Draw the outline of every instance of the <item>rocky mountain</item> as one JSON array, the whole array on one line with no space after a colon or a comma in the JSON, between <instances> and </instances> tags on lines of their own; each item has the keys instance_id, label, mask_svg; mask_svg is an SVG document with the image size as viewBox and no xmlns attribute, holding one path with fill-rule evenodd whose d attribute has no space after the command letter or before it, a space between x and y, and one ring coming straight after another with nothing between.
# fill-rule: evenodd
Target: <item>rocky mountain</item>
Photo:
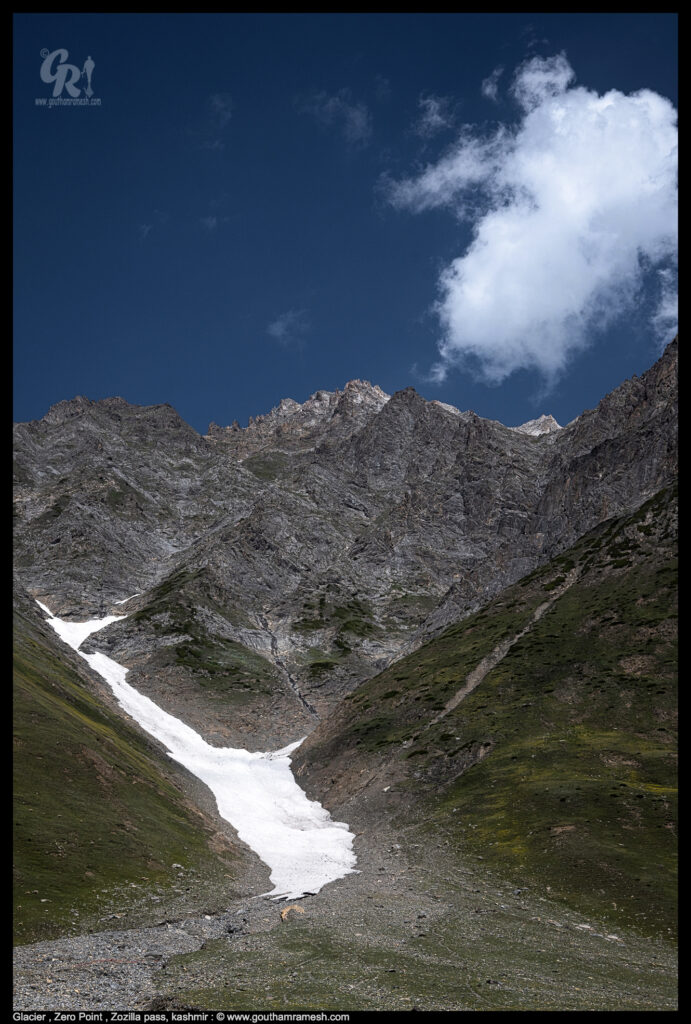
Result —
<instances>
[{"instance_id":1,"label":"rocky mountain","mask_svg":"<svg viewBox=\"0 0 691 1024\"><path fill-rule=\"evenodd\" d=\"M298 403L287 398L268 414L200 436L169 405L138 407L119 399L61 401L40 420L15 426L15 925L18 944L59 936L52 945L19 946L17 1009L98 1009L270 1009L671 1009L675 1007L676 812L676 608L677 340L642 377L633 377L563 428L547 415L514 428L420 397L411 387L391 396L362 380ZM286 919L250 896L268 890L267 869L219 818L209 791L124 715L109 690L46 625L35 599L68 620L123 615L80 648L107 653L129 669L128 682L216 745L273 751L306 735L293 757L294 772L307 793L353 829L359 871L327 886Z\"/></svg>"},{"instance_id":2,"label":"rocky mountain","mask_svg":"<svg viewBox=\"0 0 691 1024\"><path fill-rule=\"evenodd\" d=\"M241 736L248 742L262 742L278 721L300 736L356 685L446 625L463 617L607 518L631 511L672 480L676 471L676 340L646 375L627 381L567 427L559 428L549 416L514 429L421 397L411 387L390 396L365 381L351 381L342 391L317 393L301 405L289 399L245 428L212 426L202 438L168 406L136 407L116 398L93 402L81 397L56 405L42 420L15 426L15 570L26 589L61 615L83 617L114 611L113 602L138 594L127 606L129 618L98 636L133 671L133 683L178 711L182 700L211 737ZM161 680L161 668L176 678L175 697Z\"/></svg>"}]
</instances>

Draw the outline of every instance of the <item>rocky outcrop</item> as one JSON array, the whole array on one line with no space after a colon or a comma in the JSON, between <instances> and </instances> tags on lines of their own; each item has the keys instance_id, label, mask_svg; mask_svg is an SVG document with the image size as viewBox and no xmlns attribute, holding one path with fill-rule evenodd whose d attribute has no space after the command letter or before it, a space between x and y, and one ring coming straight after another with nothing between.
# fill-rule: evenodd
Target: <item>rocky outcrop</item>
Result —
<instances>
[{"instance_id":1,"label":"rocky outcrop","mask_svg":"<svg viewBox=\"0 0 691 1024\"><path fill-rule=\"evenodd\" d=\"M510 429L533 436L539 436L562 429L552 415L541 415L539 418L530 420L519 426Z\"/></svg>"},{"instance_id":2,"label":"rocky outcrop","mask_svg":"<svg viewBox=\"0 0 691 1024\"><path fill-rule=\"evenodd\" d=\"M240 460L264 450L281 449L292 451L308 450L323 442L328 443L348 437L364 426L390 399L379 387L362 380L352 380L346 384L343 391L318 391L302 404L288 398L283 399L270 413L250 418L247 428L243 431L235 421L230 427L222 428L212 422L207 435L210 439L225 443Z\"/></svg>"}]
</instances>

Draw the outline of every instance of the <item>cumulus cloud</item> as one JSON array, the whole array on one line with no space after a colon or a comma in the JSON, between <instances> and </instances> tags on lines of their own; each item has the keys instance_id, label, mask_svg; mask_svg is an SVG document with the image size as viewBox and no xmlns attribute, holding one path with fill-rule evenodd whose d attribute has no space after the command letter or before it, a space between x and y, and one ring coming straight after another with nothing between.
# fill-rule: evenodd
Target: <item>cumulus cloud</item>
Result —
<instances>
[{"instance_id":1,"label":"cumulus cloud","mask_svg":"<svg viewBox=\"0 0 691 1024\"><path fill-rule=\"evenodd\" d=\"M499 383L519 368L537 369L549 384L562 372L572 354L585 346L595 333L640 300L641 290L656 284L660 300L652 324L659 333L668 329L674 318L676 287L677 201L677 149L676 110L668 100L645 88L628 96L614 89L602 95L574 83L574 71L563 54L552 58L534 58L519 67L510 90L520 109L519 121L484 134L466 125L451 150L412 179L388 183L388 199L395 206L417 211L444 206L472 226L472 242L441 273L435 311L441 324L440 358L432 370L432 379L443 380L452 366L467 367L488 383Z\"/></svg>"},{"instance_id":2,"label":"cumulus cloud","mask_svg":"<svg viewBox=\"0 0 691 1024\"><path fill-rule=\"evenodd\" d=\"M481 89L482 95L494 102L498 102L498 87L499 79L504 71L503 67L499 66L493 70L491 74L482 81Z\"/></svg>"},{"instance_id":3,"label":"cumulus cloud","mask_svg":"<svg viewBox=\"0 0 691 1024\"><path fill-rule=\"evenodd\" d=\"M658 349L660 352L678 331L678 295L676 275L672 269L668 267L658 270L658 282L659 288L657 306L651 318L651 323L656 339Z\"/></svg>"},{"instance_id":4,"label":"cumulus cloud","mask_svg":"<svg viewBox=\"0 0 691 1024\"><path fill-rule=\"evenodd\" d=\"M525 112L538 108L551 98L563 95L576 75L563 53L550 58L533 58L522 65L514 79L511 91Z\"/></svg>"},{"instance_id":5,"label":"cumulus cloud","mask_svg":"<svg viewBox=\"0 0 691 1024\"><path fill-rule=\"evenodd\" d=\"M420 114L414 126L414 131L419 135L426 138L430 137L440 131L453 126L453 116L450 110L450 103L448 98L429 95L420 97L418 103Z\"/></svg>"},{"instance_id":6,"label":"cumulus cloud","mask_svg":"<svg viewBox=\"0 0 691 1024\"><path fill-rule=\"evenodd\" d=\"M267 326L267 333L284 347L302 348L304 344L304 336L311 329L305 310L297 310L291 309L281 314Z\"/></svg>"},{"instance_id":7,"label":"cumulus cloud","mask_svg":"<svg viewBox=\"0 0 691 1024\"><path fill-rule=\"evenodd\" d=\"M323 125L337 127L348 144L355 147L365 146L370 140L372 133L371 115L366 104L355 100L349 89L345 88L334 94L318 93L301 102L300 107L303 112L311 114Z\"/></svg>"}]
</instances>

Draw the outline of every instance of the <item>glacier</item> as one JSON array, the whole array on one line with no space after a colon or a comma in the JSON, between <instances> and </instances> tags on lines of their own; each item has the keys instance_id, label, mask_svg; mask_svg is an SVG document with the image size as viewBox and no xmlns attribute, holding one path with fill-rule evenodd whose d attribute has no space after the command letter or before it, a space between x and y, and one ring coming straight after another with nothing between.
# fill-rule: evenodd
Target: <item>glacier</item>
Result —
<instances>
[{"instance_id":1,"label":"glacier","mask_svg":"<svg viewBox=\"0 0 691 1024\"><path fill-rule=\"evenodd\" d=\"M125 681L128 669L101 653L84 654L79 648L88 636L127 615L112 615L79 623L63 620L52 614L45 604L36 602L49 617L47 621L66 644L76 651L109 686L121 707L148 733L164 745L170 757L181 764L208 786L215 796L220 816L231 824L240 838L269 866L273 890L258 895L279 899L297 899L317 892L325 885L355 871L356 856L351 847L355 837L346 823L333 821L328 811L317 802L309 800L294 778L289 755L300 745L304 737L278 750L265 753L210 745L190 727L161 708Z\"/></svg>"}]
</instances>

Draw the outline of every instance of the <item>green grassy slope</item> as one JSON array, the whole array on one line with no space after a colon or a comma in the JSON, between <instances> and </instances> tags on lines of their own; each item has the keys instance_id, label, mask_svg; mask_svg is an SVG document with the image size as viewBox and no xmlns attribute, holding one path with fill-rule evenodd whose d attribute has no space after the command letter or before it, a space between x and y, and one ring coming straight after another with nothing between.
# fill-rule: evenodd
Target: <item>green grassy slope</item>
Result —
<instances>
[{"instance_id":1,"label":"green grassy slope","mask_svg":"<svg viewBox=\"0 0 691 1024\"><path fill-rule=\"evenodd\" d=\"M151 591L145 605L130 617L130 627L148 632L156 640L186 636L184 642L159 649L155 657L155 667L180 666L193 671L195 684L210 696L219 697L230 703L241 703L253 700L259 695L268 695L277 684L276 671L269 661L240 643L213 634L204 616L215 616L218 621L240 626L250 625L241 609L228 606L220 600L204 569L188 570L178 570Z\"/></svg>"},{"instance_id":2,"label":"green grassy slope","mask_svg":"<svg viewBox=\"0 0 691 1024\"><path fill-rule=\"evenodd\" d=\"M162 894L182 899L194 871L197 905L208 893L221 903L233 889L233 875L242 855L189 803L182 792L179 769L114 711L110 710L88 690L78 672L30 617L20 611L15 616L14 726L14 889L16 942L23 943L81 930L116 910L118 919L133 913L140 924L153 914Z\"/></svg>"},{"instance_id":3,"label":"green grassy slope","mask_svg":"<svg viewBox=\"0 0 691 1024\"><path fill-rule=\"evenodd\" d=\"M432 837L444 836L449 857L464 861L479 859L492 871L516 883L537 883L581 912L598 914L616 927L633 926L643 933L669 937L675 929L676 885L676 500L671 491L663 491L632 515L603 524L560 557L505 591L499 598L359 688L306 742L296 756L296 767L311 791L332 807L348 803L370 773L392 782L390 795L370 804L370 813L392 814L394 822L422 822ZM501 640L516 634L575 567L581 574L475 689L453 710L431 724L479 661Z\"/></svg>"}]
</instances>

